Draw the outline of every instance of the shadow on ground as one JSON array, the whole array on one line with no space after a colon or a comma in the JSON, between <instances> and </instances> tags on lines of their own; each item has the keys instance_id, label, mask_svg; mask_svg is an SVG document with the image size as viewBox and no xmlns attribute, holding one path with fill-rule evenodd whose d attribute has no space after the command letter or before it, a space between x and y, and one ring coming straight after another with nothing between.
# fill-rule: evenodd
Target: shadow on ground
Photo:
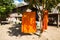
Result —
<instances>
[{"instance_id":1,"label":"shadow on ground","mask_svg":"<svg viewBox=\"0 0 60 40\"><path fill-rule=\"evenodd\" d=\"M19 36L28 35L33 35L31 34L26 33L26 34L21 32L21 24L14 24L14 26L13 24L11 28L10 26L8 33L9 33L9 36L18 36L21 35ZM49 24L49 26L58 26L55 24ZM38 34L34 33L34 35L40 36L40 34ZM37 31L42 31L39 29L37 29Z\"/></svg>"},{"instance_id":2,"label":"shadow on ground","mask_svg":"<svg viewBox=\"0 0 60 40\"><path fill-rule=\"evenodd\" d=\"M10 26L8 33L9 33L9 36L18 36L21 35L19 36L28 35L33 35L31 34L26 33L26 34L21 32L21 24L14 24L14 26L13 24L11 28ZM38 34L34 33L34 35L40 36Z\"/></svg>"},{"instance_id":3,"label":"shadow on ground","mask_svg":"<svg viewBox=\"0 0 60 40\"><path fill-rule=\"evenodd\" d=\"M13 24L11 28L10 26L8 33L9 33L9 36L17 36L21 34L21 31L20 27L21 29L21 24L14 24L14 26Z\"/></svg>"}]
</instances>

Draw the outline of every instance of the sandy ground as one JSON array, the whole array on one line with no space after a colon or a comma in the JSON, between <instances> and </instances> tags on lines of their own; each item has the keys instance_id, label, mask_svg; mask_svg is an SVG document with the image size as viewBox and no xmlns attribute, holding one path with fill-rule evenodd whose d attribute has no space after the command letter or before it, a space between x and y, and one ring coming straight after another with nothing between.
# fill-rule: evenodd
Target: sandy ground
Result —
<instances>
[{"instance_id":1,"label":"sandy ground","mask_svg":"<svg viewBox=\"0 0 60 40\"><path fill-rule=\"evenodd\" d=\"M26 35L27 34L24 35L21 33L19 28L21 28L19 27L20 25L17 26L16 25L8 24L7 25L0 25L0 40L60 40L60 27L58 28L56 26L48 26L48 28L46 32L44 32L41 34L41 37L38 36L39 35L39 30L36 32L36 34L33 35ZM37 34L38 34L38 35Z\"/></svg>"}]
</instances>

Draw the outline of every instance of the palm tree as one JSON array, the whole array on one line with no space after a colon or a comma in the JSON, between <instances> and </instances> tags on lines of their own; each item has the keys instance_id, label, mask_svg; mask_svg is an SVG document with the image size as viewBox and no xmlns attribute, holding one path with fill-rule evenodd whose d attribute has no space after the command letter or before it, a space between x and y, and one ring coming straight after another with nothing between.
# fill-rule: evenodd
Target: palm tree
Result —
<instances>
[{"instance_id":1,"label":"palm tree","mask_svg":"<svg viewBox=\"0 0 60 40\"><path fill-rule=\"evenodd\" d=\"M41 9L40 11L40 6L44 7L43 8L44 11L44 9L49 11L50 12L51 12L51 8L52 8L56 7L59 2L60 4L60 0L23 0L28 3L29 3L29 7L27 8L31 8L33 5L37 8L38 5L38 10L40 13ZM43 13L43 12L42 10L41 17Z\"/></svg>"}]
</instances>

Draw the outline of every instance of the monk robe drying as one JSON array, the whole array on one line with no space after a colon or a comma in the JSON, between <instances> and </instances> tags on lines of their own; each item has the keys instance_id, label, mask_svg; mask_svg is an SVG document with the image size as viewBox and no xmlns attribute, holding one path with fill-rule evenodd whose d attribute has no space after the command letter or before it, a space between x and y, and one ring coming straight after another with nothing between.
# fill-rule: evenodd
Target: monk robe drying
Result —
<instances>
[{"instance_id":1,"label":"monk robe drying","mask_svg":"<svg viewBox=\"0 0 60 40\"><path fill-rule=\"evenodd\" d=\"M22 17L22 28L21 29L23 30L20 30L24 33L35 33L36 31L36 13L34 12L25 12Z\"/></svg>"},{"instance_id":2,"label":"monk robe drying","mask_svg":"<svg viewBox=\"0 0 60 40\"><path fill-rule=\"evenodd\" d=\"M46 9L43 14L43 18L42 25L42 32L46 30L47 30L48 22L48 11Z\"/></svg>"}]
</instances>

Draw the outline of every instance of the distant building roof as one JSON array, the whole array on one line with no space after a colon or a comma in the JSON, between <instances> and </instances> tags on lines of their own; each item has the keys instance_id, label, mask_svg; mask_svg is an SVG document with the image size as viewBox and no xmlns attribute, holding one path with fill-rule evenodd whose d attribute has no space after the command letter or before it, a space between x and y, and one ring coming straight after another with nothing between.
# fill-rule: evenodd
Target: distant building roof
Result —
<instances>
[{"instance_id":1,"label":"distant building roof","mask_svg":"<svg viewBox=\"0 0 60 40\"><path fill-rule=\"evenodd\" d=\"M60 6L60 2L59 4L56 6Z\"/></svg>"}]
</instances>

